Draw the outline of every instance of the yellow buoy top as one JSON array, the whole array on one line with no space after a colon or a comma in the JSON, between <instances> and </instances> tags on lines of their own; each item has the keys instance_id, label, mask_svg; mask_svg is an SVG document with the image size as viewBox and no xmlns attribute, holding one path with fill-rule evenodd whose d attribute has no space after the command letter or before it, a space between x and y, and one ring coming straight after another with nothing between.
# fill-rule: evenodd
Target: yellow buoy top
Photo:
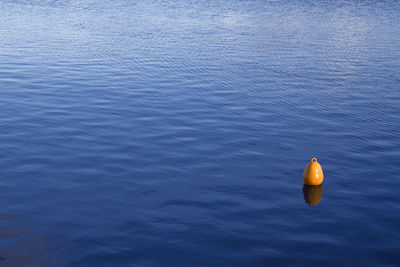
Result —
<instances>
[{"instance_id":1,"label":"yellow buoy top","mask_svg":"<svg viewBox=\"0 0 400 267\"><path fill-rule=\"evenodd\" d=\"M312 158L311 160L306 167L303 174L303 179L305 184L310 185L320 185L322 182L324 177L322 169L320 164L318 163L316 158Z\"/></svg>"}]
</instances>

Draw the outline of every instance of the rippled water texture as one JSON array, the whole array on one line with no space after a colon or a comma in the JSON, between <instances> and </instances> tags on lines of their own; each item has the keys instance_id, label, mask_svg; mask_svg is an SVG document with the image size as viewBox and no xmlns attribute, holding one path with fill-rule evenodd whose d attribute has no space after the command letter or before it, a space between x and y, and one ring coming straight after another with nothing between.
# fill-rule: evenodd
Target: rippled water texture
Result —
<instances>
[{"instance_id":1,"label":"rippled water texture","mask_svg":"<svg viewBox=\"0 0 400 267\"><path fill-rule=\"evenodd\" d=\"M180 1L10 0L0 4L0 265L7 266L306 266L319 263L325 266L400 265L400 3L396 1L213 1ZM313 155L317 157L324 170L325 180L322 187L303 187L302 172Z\"/></svg>"}]
</instances>

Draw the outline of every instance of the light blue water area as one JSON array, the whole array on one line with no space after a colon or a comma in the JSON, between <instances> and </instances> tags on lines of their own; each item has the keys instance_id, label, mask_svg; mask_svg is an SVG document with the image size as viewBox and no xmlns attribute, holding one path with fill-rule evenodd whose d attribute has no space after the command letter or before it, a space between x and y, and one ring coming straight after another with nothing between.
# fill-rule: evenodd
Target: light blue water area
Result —
<instances>
[{"instance_id":1,"label":"light blue water area","mask_svg":"<svg viewBox=\"0 0 400 267\"><path fill-rule=\"evenodd\" d=\"M12 266L309 266L316 263L325 266L379 266L400 264L400 5L397 1L182 1L8 0L0 2L0 265ZM317 157L325 173L323 188L303 188L302 173L307 163L313 156Z\"/></svg>"}]
</instances>

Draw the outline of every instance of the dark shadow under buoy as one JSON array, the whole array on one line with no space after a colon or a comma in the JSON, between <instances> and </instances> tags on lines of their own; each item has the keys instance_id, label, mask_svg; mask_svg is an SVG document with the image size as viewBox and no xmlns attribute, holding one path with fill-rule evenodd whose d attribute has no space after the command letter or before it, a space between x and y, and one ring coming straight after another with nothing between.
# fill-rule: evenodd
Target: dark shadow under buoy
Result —
<instances>
[{"instance_id":1,"label":"dark shadow under buoy","mask_svg":"<svg viewBox=\"0 0 400 267\"><path fill-rule=\"evenodd\" d=\"M322 198L323 190L323 186L321 185L313 185L315 186L309 185L304 185L303 188L303 193L305 202L312 206L317 206Z\"/></svg>"}]
</instances>

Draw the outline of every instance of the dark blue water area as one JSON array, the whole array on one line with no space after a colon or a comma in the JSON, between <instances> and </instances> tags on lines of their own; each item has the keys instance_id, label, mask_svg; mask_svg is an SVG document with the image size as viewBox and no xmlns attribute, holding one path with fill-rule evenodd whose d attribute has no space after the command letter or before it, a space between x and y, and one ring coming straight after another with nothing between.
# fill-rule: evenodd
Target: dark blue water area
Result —
<instances>
[{"instance_id":1,"label":"dark blue water area","mask_svg":"<svg viewBox=\"0 0 400 267\"><path fill-rule=\"evenodd\" d=\"M399 266L400 259L400 3L396 1L183 1L8 0L0 4L0 266L309 266L316 263L325 266ZM322 187L303 187L302 173L309 160L315 156L321 164L325 175Z\"/></svg>"}]
</instances>

